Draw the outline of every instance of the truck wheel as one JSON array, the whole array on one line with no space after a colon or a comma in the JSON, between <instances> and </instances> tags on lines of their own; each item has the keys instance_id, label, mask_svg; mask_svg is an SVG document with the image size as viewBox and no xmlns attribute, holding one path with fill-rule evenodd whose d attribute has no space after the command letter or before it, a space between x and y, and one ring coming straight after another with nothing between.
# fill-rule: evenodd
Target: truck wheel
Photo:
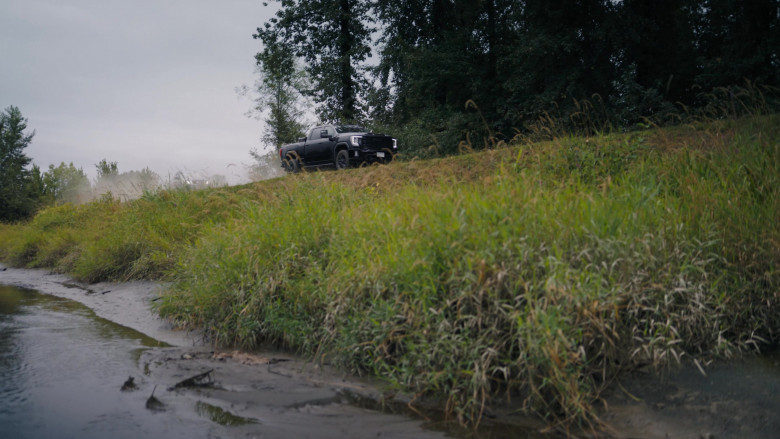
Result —
<instances>
[{"instance_id":1,"label":"truck wheel","mask_svg":"<svg viewBox=\"0 0 780 439\"><path fill-rule=\"evenodd\" d=\"M300 167L297 159L290 154L289 153L286 157L285 162L285 169L289 172L293 173L297 173L300 169Z\"/></svg>"},{"instance_id":2,"label":"truck wheel","mask_svg":"<svg viewBox=\"0 0 780 439\"><path fill-rule=\"evenodd\" d=\"M349 167L349 155L348 150L343 149L336 152L335 162L335 166L337 170L345 169Z\"/></svg>"},{"instance_id":3,"label":"truck wheel","mask_svg":"<svg viewBox=\"0 0 780 439\"><path fill-rule=\"evenodd\" d=\"M384 164L388 164L393 161L394 157L392 151L388 149L384 149L385 155L385 157L378 159L379 163Z\"/></svg>"}]
</instances>

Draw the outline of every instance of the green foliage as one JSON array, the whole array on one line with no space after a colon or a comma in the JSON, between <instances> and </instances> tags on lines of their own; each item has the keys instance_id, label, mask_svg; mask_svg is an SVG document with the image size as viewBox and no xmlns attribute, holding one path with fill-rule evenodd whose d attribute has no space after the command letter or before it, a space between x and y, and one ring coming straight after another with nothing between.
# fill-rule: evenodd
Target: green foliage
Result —
<instances>
[{"instance_id":1,"label":"green foliage","mask_svg":"<svg viewBox=\"0 0 780 439\"><path fill-rule=\"evenodd\" d=\"M701 67L694 81L699 90L705 94L720 87L729 87L747 80L761 84L776 86L780 85L780 69L778 69L778 53L780 46L780 4L775 0L757 0L746 2L731 0L705 0L702 8L693 10L699 29L696 61Z\"/></svg>"},{"instance_id":2,"label":"green foliage","mask_svg":"<svg viewBox=\"0 0 780 439\"><path fill-rule=\"evenodd\" d=\"M722 357L780 344L780 316L777 312L780 268L780 117L774 115L694 124L670 129L580 137L560 135L548 142L532 143L518 137L515 144L429 161L414 160L335 173L304 173L242 187L200 191L163 191L123 204L109 198L82 206L65 205L43 210L30 223L0 227L0 258L29 266L54 266L86 280L161 278L171 282L158 311L182 326L203 328L219 345L251 348L267 342L386 379L389 386L423 397L441 398L448 412L464 423L477 423L488 404L511 397L528 410L554 422L597 426L593 405L611 379L640 366L670 367L686 358Z\"/></svg>"},{"instance_id":3,"label":"green foliage","mask_svg":"<svg viewBox=\"0 0 780 439\"><path fill-rule=\"evenodd\" d=\"M83 281L94 282L110 280L159 279L173 266L177 252L191 244L201 229L211 221L218 221L231 215L231 209L237 202L234 194L230 189L207 191L176 190L148 192L138 200L122 203L109 194L95 201L81 205L66 204L43 209L29 223L20 225L13 231L3 235L0 247L0 258L16 265L31 267L52 267L61 272L66 272Z\"/></svg>"}]
</instances>

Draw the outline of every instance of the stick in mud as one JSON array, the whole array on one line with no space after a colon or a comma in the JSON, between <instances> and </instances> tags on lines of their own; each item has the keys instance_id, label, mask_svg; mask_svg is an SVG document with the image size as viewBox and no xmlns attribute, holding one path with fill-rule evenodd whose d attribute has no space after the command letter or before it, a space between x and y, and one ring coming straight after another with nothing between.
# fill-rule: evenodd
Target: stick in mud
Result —
<instances>
[{"instance_id":1,"label":"stick in mud","mask_svg":"<svg viewBox=\"0 0 780 439\"><path fill-rule=\"evenodd\" d=\"M134 377L130 376L129 377L124 383L121 388L121 391L125 392L132 391L137 389L137 387L134 382Z\"/></svg>"},{"instance_id":2,"label":"stick in mud","mask_svg":"<svg viewBox=\"0 0 780 439\"><path fill-rule=\"evenodd\" d=\"M165 405L158 399L154 395L157 385L153 389L152 393L147 400L145 405L147 409L153 411L158 412L165 411Z\"/></svg>"},{"instance_id":3,"label":"stick in mud","mask_svg":"<svg viewBox=\"0 0 780 439\"><path fill-rule=\"evenodd\" d=\"M210 374L215 370L213 368L205 372L191 377L181 381L177 383L173 386L168 388L169 391L180 388L185 387L207 387L213 385L213 379Z\"/></svg>"}]
</instances>

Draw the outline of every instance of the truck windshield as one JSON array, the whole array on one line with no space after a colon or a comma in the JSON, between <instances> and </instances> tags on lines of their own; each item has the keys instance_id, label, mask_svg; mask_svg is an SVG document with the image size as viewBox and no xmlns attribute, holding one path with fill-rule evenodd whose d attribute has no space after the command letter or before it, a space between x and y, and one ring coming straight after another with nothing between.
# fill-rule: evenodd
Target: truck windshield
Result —
<instances>
[{"instance_id":1,"label":"truck windshield","mask_svg":"<svg viewBox=\"0 0 780 439\"><path fill-rule=\"evenodd\" d=\"M341 126L337 126L335 127L337 132L340 133L361 133L366 131L363 127L355 125L343 125Z\"/></svg>"}]
</instances>

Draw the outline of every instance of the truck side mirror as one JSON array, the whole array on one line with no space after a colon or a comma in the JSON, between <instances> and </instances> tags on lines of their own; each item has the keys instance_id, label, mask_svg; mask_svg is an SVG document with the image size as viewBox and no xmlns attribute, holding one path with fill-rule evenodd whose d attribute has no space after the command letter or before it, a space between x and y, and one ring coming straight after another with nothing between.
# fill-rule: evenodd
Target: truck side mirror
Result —
<instances>
[{"instance_id":1,"label":"truck side mirror","mask_svg":"<svg viewBox=\"0 0 780 439\"><path fill-rule=\"evenodd\" d=\"M306 141L306 137L300 137L296 140L299 142L304 142Z\"/></svg>"}]
</instances>

